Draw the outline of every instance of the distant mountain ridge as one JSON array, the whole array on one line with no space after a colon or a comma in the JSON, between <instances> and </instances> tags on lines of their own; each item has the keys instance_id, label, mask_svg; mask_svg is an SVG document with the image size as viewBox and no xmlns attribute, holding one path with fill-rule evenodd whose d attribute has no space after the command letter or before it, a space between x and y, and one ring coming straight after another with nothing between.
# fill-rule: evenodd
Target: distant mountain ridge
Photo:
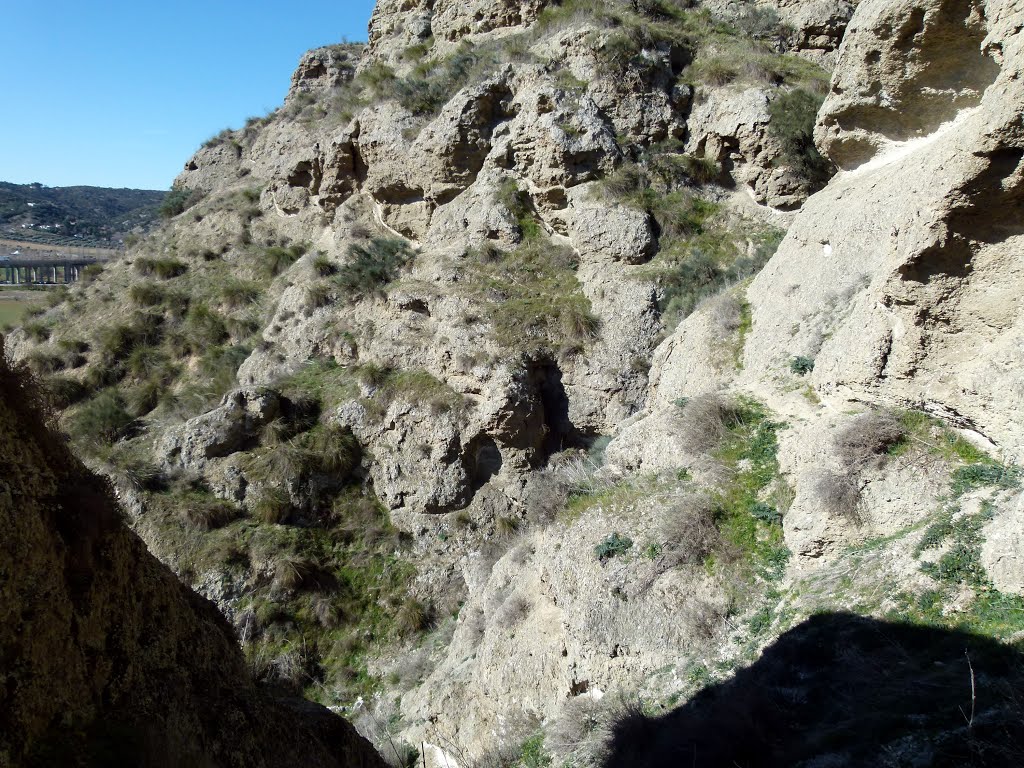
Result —
<instances>
[{"instance_id":1,"label":"distant mountain ridge","mask_svg":"<svg viewBox=\"0 0 1024 768\"><path fill-rule=\"evenodd\" d=\"M66 236L105 240L115 240L137 228L147 229L158 217L158 209L167 192L154 190L120 189L88 186L50 187L38 183L22 184L0 182L0 235L11 233L24 233L28 230Z\"/></svg>"}]
</instances>

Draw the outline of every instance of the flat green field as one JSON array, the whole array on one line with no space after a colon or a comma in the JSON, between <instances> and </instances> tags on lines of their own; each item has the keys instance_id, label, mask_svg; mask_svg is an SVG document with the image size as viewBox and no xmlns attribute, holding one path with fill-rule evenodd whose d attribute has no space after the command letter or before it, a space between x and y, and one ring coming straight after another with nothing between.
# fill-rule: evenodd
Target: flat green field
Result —
<instances>
[{"instance_id":1,"label":"flat green field","mask_svg":"<svg viewBox=\"0 0 1024 768\"><path fill-rule=\"evenodd\" d=\"M26 292L0 291L0 330L20 323L26 311L33 306L42 304L45 299L45 293L39 292Z\"/></svg>"}]
</instances>

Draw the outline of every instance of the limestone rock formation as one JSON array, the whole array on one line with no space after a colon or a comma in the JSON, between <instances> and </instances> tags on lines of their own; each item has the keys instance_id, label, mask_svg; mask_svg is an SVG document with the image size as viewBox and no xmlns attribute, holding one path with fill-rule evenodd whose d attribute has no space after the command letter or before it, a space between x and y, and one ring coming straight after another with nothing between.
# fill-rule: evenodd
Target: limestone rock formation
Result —
<instances>
[{"instance_id":1,"label":"limestone rock formation","mask_svg":"<svg viewBox=\"0 0 1024 768\"><path fill-rule=\"evenodd\" d=\"M1020 359L1022 314L1011 290L1023 242L1015 222L1021 206L1021 132L1019 123L1021 42L1015 31L1022 15L1013 3L905 4L870 1L859 5L841 53L842 66L819 116L817 135L823 149L845 170L807 204L774 259L747 291L755 322L743 355L746 373L760 377L777 375L794 355L815 357L814 388L844 398L922 407L976 432L1011 460L1023 457L1019 420L1022 386ZM888 35L897 16L904 33Z\"/></svg>"},{"instance_id":2,"label":"limestone rock formation","mask_svg":"<svg viewBox=\"0 0 1024 768\"><path fill-rule=\"evenodd\" d=\"M283 109L201 147L175 183L195 196L161 231L12 338L9 353L44 374L78 448L114 478L147 542L231 618L251 657L298 670L323 698L360 717L360 728L401 762L414 744L428 767L514 762L528 753L582 766L600 765L642 709L666 712L728 678L806 616L831 611L973 631L1015 643L1024 629L1019 556L1024 326L1021 319L1021 7L1013 0L832 0L760 2L444 2L380 0L365 47L322 48L303 57ZM930 755L935 744L902 719L881 748L889 755ZM814 765L841 765L846 757L823 748Z\"/></svg>"}]
</instances>

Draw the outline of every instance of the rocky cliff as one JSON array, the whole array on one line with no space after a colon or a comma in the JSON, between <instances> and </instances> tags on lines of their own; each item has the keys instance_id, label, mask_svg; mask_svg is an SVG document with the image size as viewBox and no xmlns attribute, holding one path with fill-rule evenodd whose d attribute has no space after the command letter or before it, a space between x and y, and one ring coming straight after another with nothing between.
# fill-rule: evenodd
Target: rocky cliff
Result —
<instances>
[{"instance_id":1,"label":"rocky cliff","mask_svg":"<svg viewBox=\"0 0 1024 768\"><path fill-rule=\"evenodd\" d=\"M813 2L380 2L371 18L369 43L313 50L301 60L283 108L213 140L191 157L176 184L179 209L162 230L11 337L11 352L45 377L78 450L113 479L146 543L229 617L261 675L345 708L395 763L420 755L429 765L628 761L628 726L659 715L722 685L779 637L803 637L805 617L831 611L979 637L996 658L1023 633L1024 579L1020 566L1020 268L1020 6L1008 0ZM926 717L892 730L872 757L940 754L1013 755L1016 731L984 742ZM798 758L841 762L853 747L847 735ZM985 705L990 724L1015 716L1006 697ZM785 698L777 680L766 701Z\"/></svg>"}]
</instances>

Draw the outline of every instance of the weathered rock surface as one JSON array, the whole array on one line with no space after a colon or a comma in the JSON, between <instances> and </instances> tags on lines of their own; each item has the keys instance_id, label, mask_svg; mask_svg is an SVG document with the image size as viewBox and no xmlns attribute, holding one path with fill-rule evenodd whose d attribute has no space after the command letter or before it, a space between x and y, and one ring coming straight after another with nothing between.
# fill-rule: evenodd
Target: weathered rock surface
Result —
<instances>
[{"instance_id":1,"label":"weathered rock surface","mask_svg":"<svg viewBox=\"0 0 1024 768\"><path fill-rule=\"evenodd\" d=\"M279 398L274 391L251 388L233 391L225 396L219 407L166 431L162 437L157 451L170 466L178 465L191 470L201 470L209 459L224 457L251 446L260 429L275 419L281 411Z\"/></svg>"},{"instance_id":2,"label":"weathered rock surface","mask_svg":"<svg viewBox=\"0 0 1024 768\"><path fill-rule=\"evenodd\" d=\"M847 170L807 203L775 257L746 292L753 309L753 329L745 346L744 365L747 380L774 376L797 354L817 359L812 379L818 391L844 398L922 407L982 434L1011 459L1021 459L1024 449L1020 429L1022 312L1011 286L1019 281L1023 243L1016 218L1022 202L1021 159L1024 149L1017 105L1024 101L1020 75L1024 60L1017 28L1024 18L1014 3L987 3L982 21L981 6L969 3L928 5L864 2L858 8L841 54L840 73L819 117L818 139L832 159ZM939 55L939 40L956 40ZM966 80L952 74L971 71ZM888 35L893 27L906 33Z\"/></svg>"}]
</instances>

